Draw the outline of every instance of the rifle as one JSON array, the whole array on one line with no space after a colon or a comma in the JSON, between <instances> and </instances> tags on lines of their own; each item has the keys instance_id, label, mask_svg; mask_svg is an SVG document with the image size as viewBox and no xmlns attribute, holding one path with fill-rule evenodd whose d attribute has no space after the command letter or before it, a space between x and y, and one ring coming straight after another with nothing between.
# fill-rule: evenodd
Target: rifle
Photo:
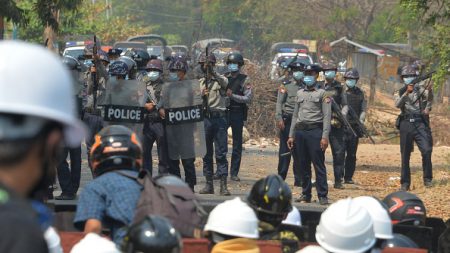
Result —
<instances>
[{"instance_id":1,"label":"rifle","mask_svg":"<svg viewBox=\"0 0 450 253\"><path fill-rule=\"evenodd\" d=\"M210 74L209 71L210 62L209 61L209 42L206 46L205 51L205 60L204 83L207 90L207 93L204 95L203 100L204 107L205 111L205 115L208 115L209 113L209 96L210 88L211 88L209 84L210 80L209 79Z\"/></svg>"},{"instance_id":2,"label":"rifle","mask_svg":"<svg viewBox=\"0 0 450 253\"><path fill-rule=\"evenodd\" d=\"M359 117L358 116L351 106L348 106L349 110L350 117L353 118L356 123L358 128L362 134L365 138L369 138L372 144L375 144L375 142L371 136L368 132L364 124L363 124L359 121Z\"/></svg>"},{"instance_id":3,"label":"rifle","mask_svg":"<svg viewBox=\"0 0 450 253\"><path fill-rule=\"evenodd\" d=\"M414 85L418 83L427 79L431 78L432 76L436 71L432 71L425 74L426 75L419 76L416 78L409 84L407 85ZM401 97L406 91L407 87L408 86L403 86L399 91ZM420 95L419 98L422 96L425 91L426 90L427 90L429 85L427 85L427 86L424 90ZM416 100L414 103L417 102Z\"/></svg>"},{"instance_id":4,"label":"rifle","mask_svg":"<svg viewBox=\"0 0 450 253\"><path fill-rule=\"evenodd\" d=\"M97 69L96 62L95 56L96 56L98 51L97 46L97 39L95 34L94 36L93 55L92 54L93 60L93 68L91 68L91 74L93 85L93 110L96 111L97 105L97 96L98 88Z\"/></svg>"},{"instance_id":5,"label":"rifle","mask_svg":"<svg viewBox=\"0 0 450 253\"><path fill-rule=\"evenodd\" d=\"M334 100L334 99L330 97L332 104L332 112L335 112L337 115L339 120L344 123L345 126L349 129L350 129L354 136L356 137L358 136L347 119L342 113L339 106Z\"/></svg>"}]
</instances>

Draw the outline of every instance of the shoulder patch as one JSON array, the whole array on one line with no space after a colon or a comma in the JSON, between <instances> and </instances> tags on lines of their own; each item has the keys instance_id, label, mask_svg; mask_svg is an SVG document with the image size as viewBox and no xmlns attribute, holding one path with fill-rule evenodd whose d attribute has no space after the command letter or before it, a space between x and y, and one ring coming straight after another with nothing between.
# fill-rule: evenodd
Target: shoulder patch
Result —
<instances>
[{"instance_id":1,"label":"shoulder patch","mask_svg":"<svg viewBox=\"0 0 450 253\"><path fill-rule=\"evenodd\" d=\"M327 96L328 97L324 97L324 101L327 103L330 103L331 102L331 98Z\"/></svg>"},{"instance_id":2,"label":"shoulder patch","mask_svg":"<svg viewBox=\"0 0 450 253\"><path fill-rule=\"evenodd\" d=\"M285 92L286 94L286 87L285 89L284 85L283 85L279 87L279 92L284 94Z\"/></svg>"},{"instance_id":3,"label":"shoulder patch","mask_svg":"<svg viewBox=\"0 0 450 253\"><path fill-rule=\"evenodd\" d=\"M249 84L247 84L246 87L246 89L251 89L253 87Z\"/></svg>"}]
</instances>

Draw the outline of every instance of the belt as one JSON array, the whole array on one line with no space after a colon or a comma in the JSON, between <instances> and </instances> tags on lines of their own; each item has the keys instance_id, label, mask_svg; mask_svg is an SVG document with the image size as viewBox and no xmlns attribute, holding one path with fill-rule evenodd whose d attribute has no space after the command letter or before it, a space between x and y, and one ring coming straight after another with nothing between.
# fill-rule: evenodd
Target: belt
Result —
<instances>
[{"instance_id":1,"label":"belt","mask_svg":"<svg viewBox=\"0 0 450 253\"><path fill-rule=\"evenodd\" d=\"M306 131L320 128L321 130L323 126L323 123L319 122L321 123L308 123L310 124L304 123L296 123L295 128L295 130L306 130Z\"/></svg>"},{"instance_id":2,"label":"belt","mask_svg":"<svg viewBox=\"0 0 450 253\"><path fill-rule=\"evenodd\" d=\"M152 122L161 122L163 121L159 115L146 115L144 119L145 121Z\"/></svg>"},{"instance_id":3,"label":"belt","mask_svg":"<svg viewBox=\"0 0 450 253\"><path fill-rule=\"evenodd\" d=\"M207 113L205 113L205 117L210 118L217 118L226 117L226 112L224 111L211 111Z\"/></svg>"},{"instance_id":4,"label":"belt","mask_svg":"<svg viewBox=\"0 0 450 253\"><path fill-rule=\"evenodd\" d=\"M419 122L423 122L423 116L420 114L406 114L402 116L402 120L405 121L412 122L410 123Z\"/></svg>"}]
</instances>

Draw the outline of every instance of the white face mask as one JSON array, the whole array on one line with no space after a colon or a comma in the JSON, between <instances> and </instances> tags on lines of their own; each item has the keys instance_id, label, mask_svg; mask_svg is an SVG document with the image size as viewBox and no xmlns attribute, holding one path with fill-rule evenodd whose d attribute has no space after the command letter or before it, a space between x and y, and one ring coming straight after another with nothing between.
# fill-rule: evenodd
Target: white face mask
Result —
<instances>
[{"instance_id":1,"label":"white face mask","mask_svg":"<svg viewBox=\"0 0 450 253\"><path fill-rule=\"evenodd\" d=\"M151 81L155 81L160 77L160 73L157 71L151 71L147 74L150 80Z\"/></svg>"},{"instance_id":2,"label":"white face mask","mask_svg":"<svg viewBox=\"0 0 450 253\"><path fill-rule=\"evenodd\" d=\"M179 80L178 75L178 73L176 72L170 72L169 75L169 80L172 81L177 81Z\"/></svg>"}]
</instances>

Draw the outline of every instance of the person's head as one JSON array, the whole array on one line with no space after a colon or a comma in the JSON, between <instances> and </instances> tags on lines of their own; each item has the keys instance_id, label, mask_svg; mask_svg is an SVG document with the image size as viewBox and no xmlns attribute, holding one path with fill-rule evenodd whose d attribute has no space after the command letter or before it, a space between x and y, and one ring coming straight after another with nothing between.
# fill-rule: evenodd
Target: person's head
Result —
<instances>
[{"instance_id":1,"label":"person's head","mask_svg":"<svg viewBox=\"0 0 450 253\"><path fill-rule=\"evenodd\" d=\"M319 65L315 64L313 64L305 66L304 73L303 81L306 85L308 87L313 87L315 84L319 75L321 68Z\"/></svg>"},{"instance_id":2,"label":"person's head","mask_svg":"<svg viewBox=\"0 0 450 253\"><path fill-rule=\"evenodd\" d=\"M108 52L108 56L110 60L111 61L115 60L119 57L122 52L122 50L118 48L110 48Z\"/></svg>"},{"instance_id":3,"label":"person's head","mask_svg":"<svg viewBox=\"0 0 450 253\"><path fill-rule=\"evenodd\" d=\"M125 79L125 78L128 73L128 66L125 62L118 60L116 60L109 65L108 71L110 75L117 78L118 79Z\"/></svg>"},{"instance_id":4,"label":"person's head","mask_svg":"<svg viewBox=\"0 0 450 253\"><path fill-rule=\"evenodd\" d=\"M337 66L335 64L331 63L327 63L322 66L322 70L326 80L329 81L331 81L335 79L337 71Z\"/></svg>"},{"instance_id":5,"label":"person's head","mask_svg":"<svg viewBox=\"0 0 450 253\"><path fill-rule=\"evenodd\" d=\"M207 72L206 71L206 67L207 63L211 66L215 66L216 62L217 61L215 56L213 53L209 53L208 57L207 57L205 52L204 52L199 56L198 63L203 73Z\"/></svg>"},{"instance_id":6,"label":"person's head","mask_svg":"<svg viewBox=\"0 0 450 253\"><path fill-rule=\"evenodd\" d=\"M241 53L239 52L232 52L227 55L226 62L228 70L232 73L239 72L240 68L244 65L244 59Z\"/></svg>"},{"instance_id":7,"label":"person's head","mask_svg":"<svg viewBox=\"0 0 450 253\"><path fill-rule=\"evenodd\" d=\"M137 69L140 70L145 70L146 68L147 63L150 61L150 56L148 52L146 50L142 49L134 49L129 51L124 55L126 55L132 58L136 63Z\"/></svg>"},{"instance_id":8,"label":"person's head","mask_svg":"<svg viewBox=\"0 0 450 253\"><path fill-rule=\"evenodd\" d=\"M254 209L259 220L270 224L275 227L278 227L292 209L292 193L289 187L280 176L273 174L257 181L253 186L247 199L248 205Z\"/></svg>"},{"instance_id":9,"label":"person's head","mask_svg":"<svg viewBox=\"0 0 450 253\"><path fill-rule=\"evenodd\" d=\"M112 241L97 234L93 233L88 233L87 235L76 244L74 246L71 250L70 252L73 253L88 253L92 252L101 253L120 253L116 246Z\"/></svg>"},{"instance_id":10,"label":"person's head","mask_svg":"<svg viewBox=\"0 0 450 253\"><path fill-rule=\"evenodd\" d=\"M351 89L355 87L359 79L360 78L359 73L356 68L351 68L347 70L344 75L344 78L346 86Z\"/></svg>"},{"instance_id":11,"label":"person's head","mask_svg":"<svg viewBox=\"0 0 450 253\"><path fill-rule=\"evenodd\" d=\"M394 233L392 238L387 240L382 243L381 247L382 249L387 248L419 248L419 246L412 240L408 237L404 235L400 234Z\"/></svg>"},{"instance_id":12,"label":"person's head","mask_svg":"<svg viewBox=\"0 0 450 253\"><path fill-rule=\"evenodd\" d=\"M151 82L152 80L153 82L161 78L163 71L163 62L159 59L153 59L149 61L146 66L146 70L148 71L148 74L147 74Z\"/></svg>"},{"instance_id":13,"label":"person's head","mask_svg":"<svg viewBox=\"0 0 450 253\"><path fill-rule=\"evenodd\" d=\"M123 55L125 56L121 56L116 60L125 63L127 67L127 77L129 80L133 80L136 79L137 71L137 63L129 56Z\"/></svg>"},{"instance_id":14,"label":"person's head","mask_svg":"<svg viewBox=\"0 0 450 253\"><path fill-rule=\"evenodd\" d=\"M188 69L187 63L183 60L179 58L177 58L169 62L168 66L169 70L169 81L179 81L184 80L186 73Z\"/></svg>"},{"instance_id":15,"label":"person's head","mask_svg":"<svg viewBox=\"0 0 450 253\"><path fill-rule=\"evenodd\" d=\"M71 77L67 69L59 58L43 47L22 42L4 41L0 43L0 105L0 182L11 188L23 196L30 196L47 189L48 185L54 176L59 151L62 145L71 146L78 146L84 137L85 131L82 123L76 117L76 106ZM27 62L33 66L24 76L23 72L23 62Z\"/></svg>"},{"instance_id":16,"label":"person's head","mask_svg":"<svg viewBox=\"0 0 450 253\"><path fill-rule=\"evenodd\" d=\"M243 238L256 239L259 237L258 226L258 220L253 210L238 197L231 200L228 200L216 206L210 213L204 229L210 240L214 243L236 238Z\"/></svg>"},{"instance_id":17,"label":"person's head","mask_svg":"<svg viewBox=\"0 0 450 253\"><path fill-rule=\"evenodd\" d=\"M292 61L289 65L290 70L292 73L293 78L297 81L301 81L303 79L304 75L304 69L305 65L302 61L298 60Z\"/></svg>"},{"instance_id":18,"label":"person's head","mask_svg":"<svg viewBox=\"0 0 450 253\"><path fill-rule=\"evenodd\" d=\"M420 198L413 194L405 191L400 191L389 194L383 200L387 207L393 224L401 224L420 225L424 225L426 220L426 209L424 204Z\"/></svg>"},{"instance_id":19,"label":"person's head","mask_svg":"<svg viewBox=\"0 0 450 253\"><path fill-rule=\"evenodd\" d=\"M182 242L180 234L178 233L167 219L163 217L154 215L149 215L139 222L130 227L124 239L122 247L123 252L130 253L151 253L155 252L162 253L182 253Z\"/></svg>"},{"instance_id":20,"label":"person's head","mask_svg":"<svg viewBox=\"0 0 450 253\"><path fill-rule=\"evenodd\" d=\"M368 212L372 219L374 224L374 230L376 238L381 240L392 239L393 237L392 225L391 220L388 213L380 201L373 197L365 196L361 196L353 199L353 203L359 205L364 208Z\"/></svg>"},{"instance_id":21,"label":"person's head","mask_svg":"<svg viewBox=\"0 0 450 253\"><path fill-rule=\"evenodd\" d=\"M354 204L352 198L340 200L331 205L322 213L319 224L317 227L315 236L317 241L321 247L330 252L340 253L347 252L361 253L365 252L373 247L376 241L372 219L369 213L364 208L357 204Z\"/></svg>"},{"instance_id":22,"label":"person's head","mask_svg":"<svg viewBox=\"0 0 450 253\"><path fill-rule=\"evenodd\" d=\"M95 136L95 141L91 148L90 155L91 166L94 176L97 177L107 172L121 169L140 170L142 163L142 146L136 134L127 127L119 125L112 125L104 128L97 134Z\"/></svg>"},{"instance_id":23,"label":"person's head","mask_svg":"<svg viewBox=\"0 0 450 253\"><path fill-rule=\"evenodd\" d=\"M98 53L99 58L102 64L106 67L110 62L108 55L105 51L101 50L99 50Z\"/></svg>"},{"instance_id":24,"label":"person's head","mask_svg":"<svg viewBox=\"0 0 450 253\"><path fill-rule=\"evenodd\" d=\"M416 66L414 65L405 65L401 70L401 78L405 85L410 85L414 79L416 79L418 75L418 71Z\"/></svg>"}]
</instances>

